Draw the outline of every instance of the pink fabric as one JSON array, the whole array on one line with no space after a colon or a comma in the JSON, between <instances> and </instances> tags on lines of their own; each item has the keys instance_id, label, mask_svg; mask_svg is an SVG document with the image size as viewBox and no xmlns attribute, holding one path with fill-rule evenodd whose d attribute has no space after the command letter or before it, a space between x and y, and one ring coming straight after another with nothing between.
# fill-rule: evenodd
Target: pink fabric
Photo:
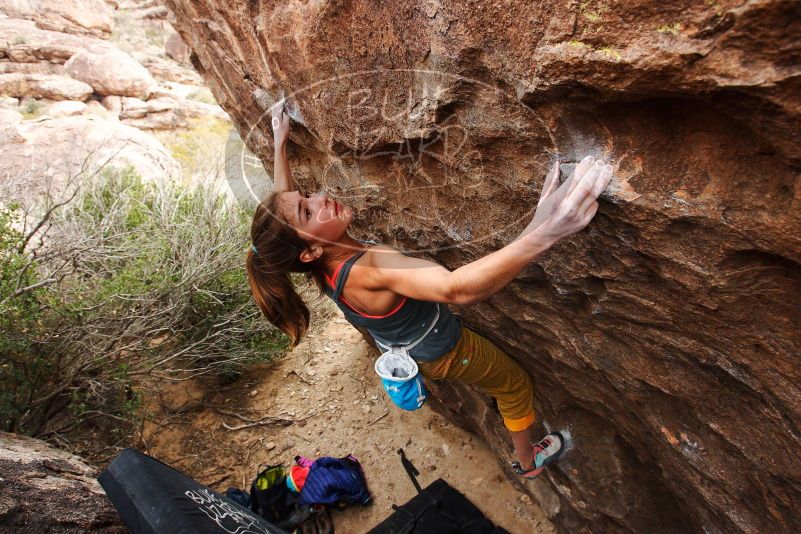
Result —
<instances>
[{"instance_id":1,"label":"pink fabric","mask_svg":"<svg viewBox=\"0 0 801 534\"><path fill-rule=\"evenodd\" d=\"M303 456L296 456L295 460L298 465L302 467L309 468L310 468L314 461L314 460L308 458Z\"/></svg>"}]
</instances>

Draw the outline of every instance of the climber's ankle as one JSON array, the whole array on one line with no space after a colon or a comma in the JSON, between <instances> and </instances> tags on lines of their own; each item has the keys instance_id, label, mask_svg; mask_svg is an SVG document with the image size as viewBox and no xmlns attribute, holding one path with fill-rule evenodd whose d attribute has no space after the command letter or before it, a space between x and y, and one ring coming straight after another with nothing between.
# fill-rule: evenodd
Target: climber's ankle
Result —
<instances>
[{"instance_id":1,"label":"climber's ankle","mask_svg":"<svg viewBox=\"0 0 801 534\"><path fill-rule=\"evenodd\" d=\"M523 469L527 471L533 469L534 465L534 449L532 445L527 452L521 456L518 456L518 460L520 465Z\"/></svg>"},{"instance_id":2,"label":"climber's ankle","mask_svg":"<svg viewBox=\"0 0 801 534\"><path fill-rule=\"evenodd\" d=\"M528 471L532 470L534 466L534 461L533 463L532 458L529 458L525 461L520 461L520 465L523 471Z\"/></svg>"}]
</instances>

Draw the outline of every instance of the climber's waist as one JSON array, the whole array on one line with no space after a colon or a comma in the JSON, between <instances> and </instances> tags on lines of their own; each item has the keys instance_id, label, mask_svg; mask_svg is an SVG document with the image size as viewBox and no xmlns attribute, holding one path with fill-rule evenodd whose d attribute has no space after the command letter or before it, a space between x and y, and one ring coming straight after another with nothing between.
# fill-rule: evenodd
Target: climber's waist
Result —
<instances>
[{"instance_id":1,"label":"climber's waist","mask_svg":"<svg viewBox=\"0 0 801 534\"><path fill-rule=\"evenodd\" d=\"M415 346L409 350L409 355L418 362L433 362L450 352L457 344L462 334L463 327L460 319L454 315L442 304L443 310L447 312L448 317L444 321L441 313L434 328ZM415 339L409 336L400 339L396 338L391 339L383 334L368 327L370 333L380 350L385 350L389 347L396 346L405 346Z\"/></svg>"}]
</instances>

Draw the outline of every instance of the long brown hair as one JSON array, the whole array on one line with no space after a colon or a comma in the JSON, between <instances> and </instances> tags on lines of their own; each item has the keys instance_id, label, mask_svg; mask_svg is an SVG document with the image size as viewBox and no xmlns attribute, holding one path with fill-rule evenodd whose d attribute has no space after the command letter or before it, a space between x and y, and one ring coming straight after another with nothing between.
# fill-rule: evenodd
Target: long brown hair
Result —
<instances>
[{"instance_id":1,"label":"long brown hair","mask_svg":"<svg viewBox=\"0 0 801 534\"><path fill-rule=\"evenodd\" d=\"M256 209L251 227L251 237L255 250L249 250L246 257L246 271L252 292L262 312L269 321L288 335L292 340L292 345L296 346L309 327L310 316L308 307L296 291L288 273L293 272L306 273L322 291L323 283L323 264L322 259L306 262L301 261L299 255L309 246L300 236L278 213L278 193L269 195Z\"/></svg>"}]
</instances>

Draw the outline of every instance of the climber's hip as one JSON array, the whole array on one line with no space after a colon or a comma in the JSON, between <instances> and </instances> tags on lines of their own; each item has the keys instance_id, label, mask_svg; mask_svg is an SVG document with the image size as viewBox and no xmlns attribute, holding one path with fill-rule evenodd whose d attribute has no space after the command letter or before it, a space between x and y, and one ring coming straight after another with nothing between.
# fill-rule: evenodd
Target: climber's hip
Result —
<instances>
[{"instance_id":1,"label":"climber's hip","mask_svg":"<svg viewBox=\"0 0 801 534\"><path fill-rule=\"evenodd\" d=\"M478 386L497 400L499 410L508 429L512 431L524 430L533 424L535 418L533 408L533 388L528 373L505 353L484 337L463 326L460 338L455 347L443 356L432 362L418 362L418 366L424 377L432 380L451 379Z\"/></svg>"}]
</instances>

